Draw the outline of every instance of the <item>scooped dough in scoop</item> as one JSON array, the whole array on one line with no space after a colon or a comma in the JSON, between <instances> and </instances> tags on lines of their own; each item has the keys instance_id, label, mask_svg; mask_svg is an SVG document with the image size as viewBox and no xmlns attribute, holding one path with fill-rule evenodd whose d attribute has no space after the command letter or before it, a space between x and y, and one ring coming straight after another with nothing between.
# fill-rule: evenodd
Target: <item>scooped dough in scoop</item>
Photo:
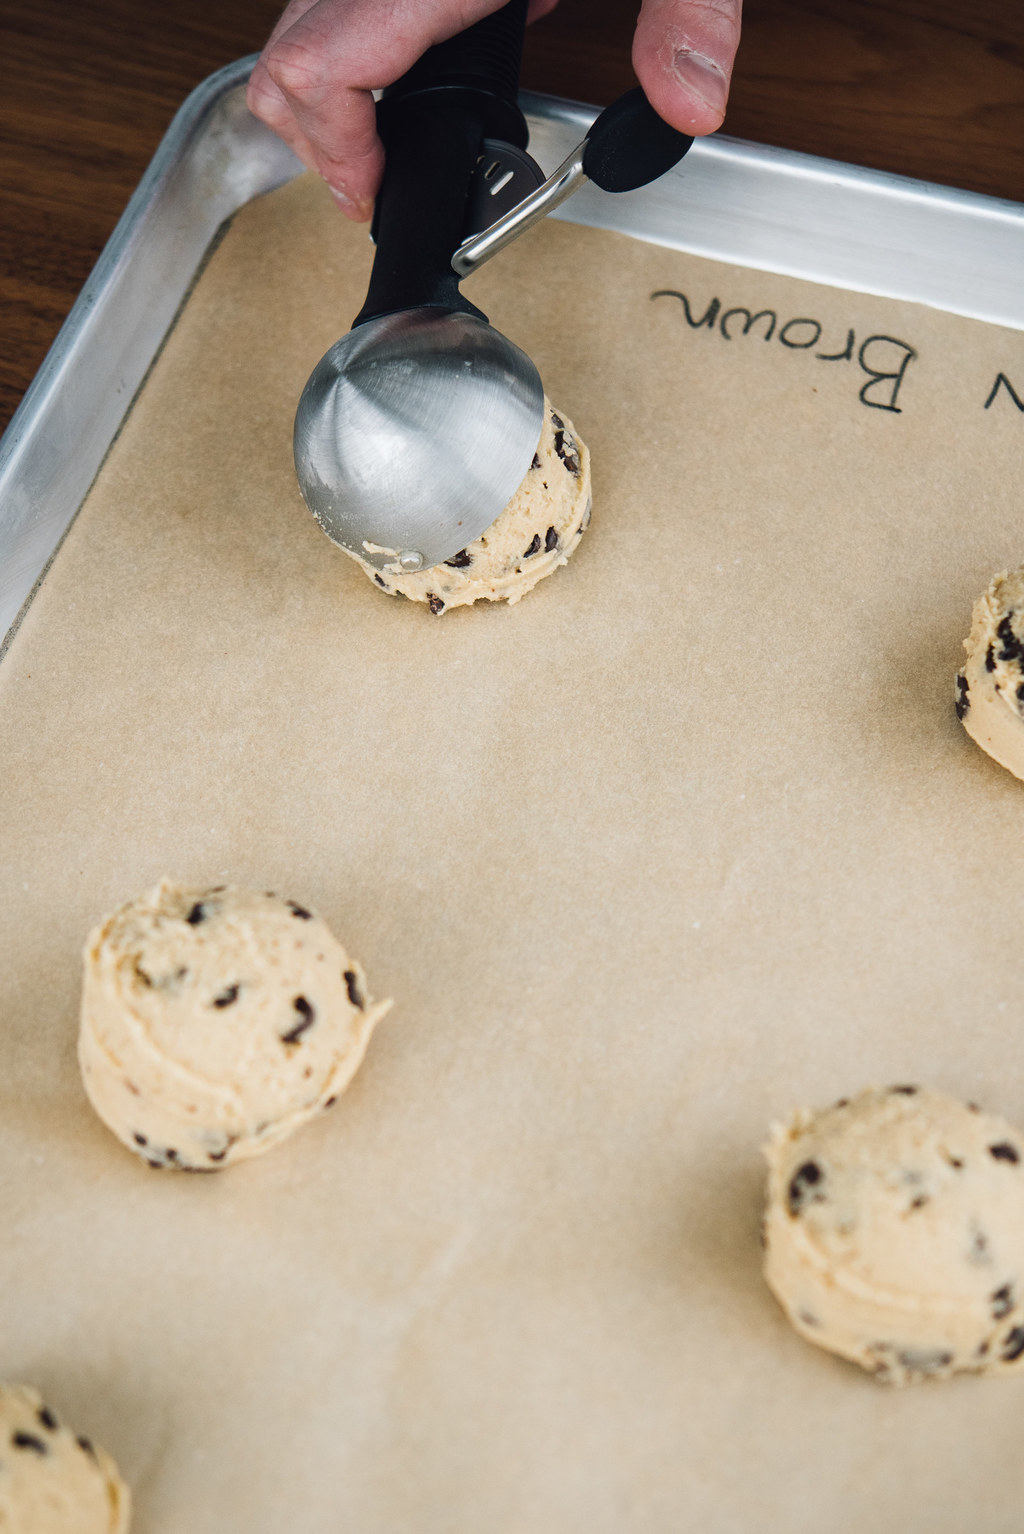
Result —
<instances>
[{"instance_id":1,"label":"scooped dough in scoop","mask_svg":"<svg viewBox=\"0 0 1024 1534\"><path fill-rule=\"evenodd\" d=\"M590 520L591 486L589 451L577 436L573 424L553 410L545 396L543 432L530 470L500 516L482 535L442 564L413 573L402 571L396 560L380 571L353 555L369 577L385 592L428 604L435 614L480 600L515 602L570 558Z\"/></svg>"},{"instance_id":2,"label":"scooped dough in scoop","mask_svg":"<svg viewBox=\"0 0 1024 1534\"><path fill-rule=\"evenodd\" d=\"M234 887L184 888L164 879L153 891L123 906L93 932L86 945L79 1050L84 1086L94 1109L122 1143L153 1166L208 1172L265 1151L335 1102L358 1070L375 1026L392 1002L371 1003L363 972L317 915L295 902Z\"/></svg>"},{"instance_id":3,"label":"scooped dough in scoop","mask_svg":"<svg viewBox=\"0 0 1024 1534\"><path fill-rule=\"evenodd\" d=\"M801 1109L787 1125L775 1125L766 1153L769 1166L764 1276L793 1325L807 1340L858 1363L885 1382L903 1384L958 1372L1001 1373L1024 1371L1024 1138L1006 1122L936 1091L896 1086L868 1089L819 1113Z\"/></svg>"},{"instance_id":4,"label":"scooped dough in scoop","mask_svg":"<svg viewBox=\"0 0 1024 1534\"><path fill-rule=\"evenodd\" d=\"M130 1516L130 1494L112 1458L100 1447L66 1426L32 1386L0 1383L0 1529L6 1534L127 1534Z\"/></svg>"},{"instance_id":5,"label":"scooped dough in scoop","mask_svg":"<svg viewBox=\"0 0 1024 1534\"><path fill-rule=\"evenodd\" d=\"M970 736L995 760L1019 778L1024 779L1024 567L996 575L973 608L971 633L964 642L966 661L956 679L955 701L957 714Z\"/></svg>"}]
</instances>

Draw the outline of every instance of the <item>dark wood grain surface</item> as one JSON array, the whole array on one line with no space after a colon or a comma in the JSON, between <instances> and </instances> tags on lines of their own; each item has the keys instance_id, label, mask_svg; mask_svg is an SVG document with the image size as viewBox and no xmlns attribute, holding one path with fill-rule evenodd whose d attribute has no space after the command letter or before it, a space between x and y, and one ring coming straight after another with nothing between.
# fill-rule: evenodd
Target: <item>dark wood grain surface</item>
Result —
<instances>
[{"instance_id":1,"label":"dark wood grain surface","mask_svg":"<svg viewBox=\"0 0 1024 1534\"><path fill-rule=\"evenodd\" d=\"M0 0L0 428L5 425L37 368L179 104L190 89L215 69L260 47L279 11L277 0L169 0L157 7L124 0ZM1016 200L1024 200L1024 0L751 0L746 0L744 33L724 132ZM522 82L533 89L602 105L633 82L629 54L636 0L562 0L558 9L530 30Z\"/></svg>"}]
</instances>

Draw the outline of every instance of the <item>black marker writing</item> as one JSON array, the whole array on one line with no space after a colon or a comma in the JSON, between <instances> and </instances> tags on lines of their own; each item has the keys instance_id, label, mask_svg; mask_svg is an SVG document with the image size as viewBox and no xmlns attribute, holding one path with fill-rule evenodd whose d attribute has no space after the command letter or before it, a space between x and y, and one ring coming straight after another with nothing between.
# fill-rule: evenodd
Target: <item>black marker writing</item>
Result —
<instances>
[{"instance_id":1,"label":"black marker writing","mask_svg":"<svg viewBox=\"0 0 1024 1534\"><path fill-rule=\"evenodd\" d=\"M763 338L766 342L770 340L774 332L777 321L777 316L773 310L762 310L752 314L749 309L741 307L734 307L723 313L721 318L720 327L723 336L728 340L733 339L728 329L728 320L735 315L746 315L742 330L743 335L747 335L751 329L759 320L768 319L768 324Z\"/></svg>"},{"instance_id":2,"label":"black marker writing","mask_svg":"<svg viewBox=\"0 0 1024 1534\"><path fill-rule=\"evenodd\" d=\"M793 349L808 349L818 344L821 338L822 330L821 324L814 319L802 318L795 318L788 321L782 328L779 335L779 339L782 344ZM792 339L789 334L797 327L809 327L813 327L813 333L808 339Z\"/></svg>"},{"instance_id":3,"label":"black marker writing","mask_svg":"<svg viewBox=\"0 0 1024 1534\"><path fill-rule=\"evenodd\" d=\"M860 400L870 407L901 413L895 402L908 364L917 356L915 350L906 343L887 336L876 335L868 338L862 344L858 353L858 361L863 370L871 375L858 392ZM894 347L902 356L880 360L897 361L896 368L888 370L875 368L865 358L869 347L876 348L880 345ZM868 393L880 384L884 386L890 379L893 385L887 398L870 398Z\"/></svg>"},{"instance_id":4,"label":"black marker writing","mask_svg":"<svg viewBox=\"0 0 1024 1534\"><path fill-rule=\"evenodd\" d=\"M769 343L773 338L792 351L811 351L821 342L824 331L823 324L813 317L793 317L779 327L777 311L767 309L753 311L745 306L734 306L723 310L721 300L712 297L700 318L695 318L688 296L679 290L657 290L650 295L652 300L667 297L679 300L688 328L716 330L728 341L754 334ZM897 400L908 366L917 356L915 349L906 342L884 335L871 335L856 349L855 330L847 329L846 342L840 351L814 351L816 360L842 362L856 360L861 371L868 375L858 391L859 401L867 407L902 414ZM1024 406L1014 393L1004 375L1000 375L995 388L1002 381L1023 411Z\"/></svg>"},{"instance_id":5,"label":"black marker writing","mask_svg":"<svg viewBox=\"0 0 1024 1534\"><path fill-rule=\"evenodd\" d=\"M705 313L698 321L693 318L687 296L681 292L666 290L659 290L651 295L652 299L665 296L669 296L677 298L681 301L685 318L689 326L695 329L706 325L713 328L721 306L717 297L711 300ZM731 312L746 312L750 311L729 311Z\"/></svg>"},{"instance_id":6,"label":"black marker writing","mask_svg":"<svg viewBox=\"0 0 1024 1534\"><path fill-rule=\"evenodd\" d=\"M855 338L855 333L853 329L848 329L846 346L842 351L835 353L824 353L820 352L815 354L819 360L850 360L852 357Z\"/></svg>"},{"instance_id":7,"label":"black marker writing","mask_svg":"<svg viewBox=\"0 0 1024 1534\"><path fill-rule=\"evenodd\" d=\"M990 408L998 393L1000 386L1004 387L1018 410L1024 412L1024 401L1018 395L1010 381L1003 373L999 371L984 406L986 410Z\"/></svg>"}]
</instances>

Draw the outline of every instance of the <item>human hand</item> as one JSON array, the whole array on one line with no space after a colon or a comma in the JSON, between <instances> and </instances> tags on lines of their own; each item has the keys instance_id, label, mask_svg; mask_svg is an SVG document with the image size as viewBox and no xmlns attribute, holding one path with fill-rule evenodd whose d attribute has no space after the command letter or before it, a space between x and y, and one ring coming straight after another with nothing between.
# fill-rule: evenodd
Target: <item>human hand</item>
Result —
<instances>
[{"instance_id":1,"label":"human hand","mask_svg":"<svg viewBox=\"0 0 1024 1534\"><path fill-rule=\"evenodd\" d=\"M372 90L395 83L429 47L462 31L500 6L502 0L357 0L290 0L266 45L253 72L246 96L250 109L284 139L303 162L323 176L341 208L351 219L369 219L383 170L383 150L377 135ZM633 47L633 67L653 107L677 129L695 135L712 132L723 120L732 63L739 37L741 0L643 0ZM558 0L530 0L528 20L550 12Z\"/></svg>"}]
</instances>

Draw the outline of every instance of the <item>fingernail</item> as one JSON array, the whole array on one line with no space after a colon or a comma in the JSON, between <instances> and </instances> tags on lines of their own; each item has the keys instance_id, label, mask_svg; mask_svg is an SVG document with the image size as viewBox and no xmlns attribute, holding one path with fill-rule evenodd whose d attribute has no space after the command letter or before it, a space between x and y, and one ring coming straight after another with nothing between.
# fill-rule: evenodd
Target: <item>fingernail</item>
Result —
<instances>
[{"instance_id":1,"label":"fingernail","mask_svg":"<svg viewBox=\"0 0 1024 1534\"><path fill-rule=\"evenodd\" d=\"M724 113L728 91L727 81L721 69L709 58L690 49L678 48L673 55L672 71L687 91L716 113Z\"/></svg>"},{"instance_id":2,"label":"fingernail","mask_svg":"<svg viewBox=\"0 0 1024 1534\"><path fill-rule=\"evenodd\" d=\"M342 188L327 183L331 194L342 211L351 217L357 217L359 213L358 206Z\"/></svg>"}]
</instances>

